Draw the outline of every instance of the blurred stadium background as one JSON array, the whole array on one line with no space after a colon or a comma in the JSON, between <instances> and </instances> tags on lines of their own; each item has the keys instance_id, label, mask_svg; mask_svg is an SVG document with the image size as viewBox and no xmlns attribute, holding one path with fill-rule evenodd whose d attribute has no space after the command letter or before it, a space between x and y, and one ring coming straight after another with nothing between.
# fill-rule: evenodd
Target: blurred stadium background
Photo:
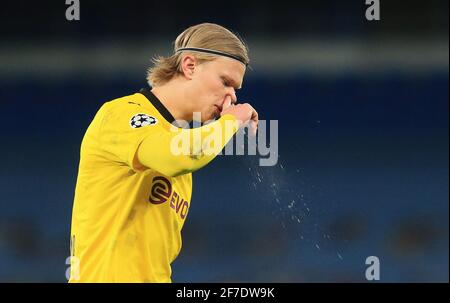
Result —
<instances>
[{"instance_id":1,"label":"blurred stadium background","mask_svg":"<svg viewBox=\"0 0 450 303\"><path fill-rule=\"evenodd\" d=\"M178 282L365 282L366 257L374 255L381 260L381 282L448 282L449 235L448 190L448 1L381 1L381 20L369 22L364 18L366 6L363 0L285 3L278 1L201 1L178 3L163 1L81 1L81 21L66 22L64 1L20 1L2 2L0 10L0 101L1 107L0 234L0 282L65 282L66 259L68 255L72 201L77 172L80 140L96 111L103 102L134 92L145 86L145 74L152 55L169 55L174 38L188 26L202 22L219 23L239 33L249 45L252 63L238 98L253 103L264 120L279 120L279 161L276 167L258 167L255 157L219 157L209 167L194 174L193 200L183 232L184 248L173 266L173 281Z\"/></svg>"}]
</instances>

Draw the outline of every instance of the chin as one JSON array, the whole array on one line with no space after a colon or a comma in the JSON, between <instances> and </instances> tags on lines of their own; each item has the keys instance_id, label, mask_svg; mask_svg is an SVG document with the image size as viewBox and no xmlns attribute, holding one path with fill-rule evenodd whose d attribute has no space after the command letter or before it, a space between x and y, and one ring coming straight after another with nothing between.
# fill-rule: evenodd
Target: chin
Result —
<instances>
[{"instance_id":1,"label":"chin","mask_svg":"<svg viewBox=\"0 0 450 303\"><path fill-rule=\"evenodd\" d=\"M221 117L220 113L218 114L214 114L216 113L213 114L211 119L217 120L218 119Z\"/></svg>"},{"instance_id":2,"label":"chin","mask_svg":"<svg viewBox=\"0 0 450 303\"><path fill-rule=\"evenodd\" d=\"M213 120L215 120L221 117L219 116L221 115L217 116L216 116L214 112L213 114L207 115L205 115L205 119L202 119L203 124L204 123L209 121L209 122Z\"/></svg>"}]
</instances>

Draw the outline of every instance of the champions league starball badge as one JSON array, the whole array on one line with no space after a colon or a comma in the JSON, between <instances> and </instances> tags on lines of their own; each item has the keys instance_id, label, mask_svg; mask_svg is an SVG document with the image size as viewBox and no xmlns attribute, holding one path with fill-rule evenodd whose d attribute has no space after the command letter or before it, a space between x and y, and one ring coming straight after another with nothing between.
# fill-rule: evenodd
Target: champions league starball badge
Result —
<instances>
[{"instance_id":1,"label":"champions league starball badge","mask_svg":"<svg viewBox=\"0 0 450 303\"><path fill-rule=\"evenodd\" d=\"M156 118L143 113L141 113L133 116L130 120L130 126L133 128L138 128L146 126L153 125L157 123L157 119Z\"/></svg>"}]
</instances>

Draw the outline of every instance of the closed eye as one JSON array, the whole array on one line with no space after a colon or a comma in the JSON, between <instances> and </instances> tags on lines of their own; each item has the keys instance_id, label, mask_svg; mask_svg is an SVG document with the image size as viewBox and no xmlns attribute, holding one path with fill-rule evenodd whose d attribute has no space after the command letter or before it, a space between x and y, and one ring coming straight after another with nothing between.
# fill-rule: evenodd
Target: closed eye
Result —
<instances>
[{"instance_id":1,"label":"closed eye","mask_svg":"<svg viewBox=\"0 0 450 303\"><path fill-rule=\"evenodd\" d=\"M230 86L230 82L227 80L223 78L222 79L223 85L226 86Z\"/></svg>"},{"instance_id":2,"label":"closed eye","mask_svg":"<svg viewBox=\"0 0 450 303\"><path fill-rule=\"evenodd\" d=\"M222 82L224 86L228 87L232 87L236 90L239 90L240 89L237 85L235 86L232 85L232 81L229 80L223 77L222 78Z\"/></svg>"}]
</instances>

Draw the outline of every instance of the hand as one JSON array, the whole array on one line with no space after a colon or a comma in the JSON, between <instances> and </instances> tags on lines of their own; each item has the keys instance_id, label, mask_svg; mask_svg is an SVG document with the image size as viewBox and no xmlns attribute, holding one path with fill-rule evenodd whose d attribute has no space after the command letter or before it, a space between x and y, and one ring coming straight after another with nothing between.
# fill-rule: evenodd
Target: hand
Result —
<instances>
[{"instance_id":1,"label":"hand","mask_svg":"<svg viewBox=\"0 0 450 303\"><path fill-rule=\"evenodd\" d=\"M240 124L240 126L245 126L250 125L250 130L252 135L256 136L258 124L258 114L256 110L248 103L240 104L234 104L236 105L231 104L231 99L227 98L224 103L221 115L222 116L226 114L230 114L236 117Z\"/></svg>"}]
</instances>

